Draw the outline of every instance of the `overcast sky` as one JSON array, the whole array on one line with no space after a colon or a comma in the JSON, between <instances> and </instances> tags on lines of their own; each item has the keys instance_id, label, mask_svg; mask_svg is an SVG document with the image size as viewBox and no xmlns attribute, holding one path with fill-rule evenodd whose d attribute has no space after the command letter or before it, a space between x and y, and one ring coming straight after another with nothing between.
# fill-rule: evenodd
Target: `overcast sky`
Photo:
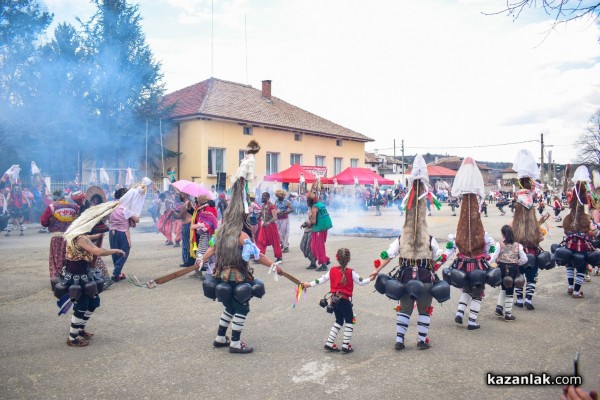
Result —
<instances>
[{"instance_id":1,"label":"overcast sky","mask_svg":"<svg viewBox=\"0 0 600 400\"><path fill-rule=\"evenodd\" d=\"M483 15L502 10L505 0L356 1L346 0L213 0L139 0L144 32L156 59L162 62L168 93L212 77L248 84L260 90L262 80L272 79L272 95L374 139L366 148L393 155L394 138L400 155L400 142L404 138L405 154L436 152L472 157L480 161L512 161L519 148L528 148L539 157L540 142L498 146L504 143L539 140L541 132L555 160L565 163L575 160L576 150L572 144L585 129L589 119L600 107L600 30L597 24L589 21L571 22L546 36L551 19L540 9L527 9L516 22L507 15ZM56 22L68 21L75 24L74 15L86 21L95 10L86 0L51 0L46 3ZM458 146L488 146L462 149Z\"/></svg>"}]
</instances>

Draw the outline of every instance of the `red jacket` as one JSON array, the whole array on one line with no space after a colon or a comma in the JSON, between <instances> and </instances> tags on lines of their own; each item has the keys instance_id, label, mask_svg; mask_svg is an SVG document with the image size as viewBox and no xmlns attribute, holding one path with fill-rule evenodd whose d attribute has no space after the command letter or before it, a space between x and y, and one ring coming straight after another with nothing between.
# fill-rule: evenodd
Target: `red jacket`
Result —
<instances>
[{"instance_id":1,"label":"red jacket","mask_svg":"<svg viewBox=\"0 0 600 400\"><path fill-rule=\"evenodd\" d=\"M330 269L330 281L331 293L335 293L340 292L344 295L348 297L352 297L353 293L354 282L352 276L352 268L346 267L345 271L346 279L346 283L342 285L342 280L343 276L341 266L336 266Z\"/></svg>"}]
</instances>

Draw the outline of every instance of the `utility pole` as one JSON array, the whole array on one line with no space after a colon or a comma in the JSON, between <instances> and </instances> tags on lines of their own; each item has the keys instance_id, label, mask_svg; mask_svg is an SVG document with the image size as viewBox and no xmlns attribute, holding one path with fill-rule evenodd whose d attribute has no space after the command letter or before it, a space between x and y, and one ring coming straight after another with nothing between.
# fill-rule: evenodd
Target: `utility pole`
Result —
<instances>
[{"instance_id":1,"label":"utility pole","mask_svg":"<svg viewBox=\"0 0 600 400\"><path fill-rule=\"evenodd\" d=\"M402 159L402 168L403 180L404 178L405 171L404 162L404 140L403 138L401 143Z\"/></svg>"},{"instance_id":2,"label":"utility pole","mask_svg":"<svg viewBox=\"0 0 600 400\"><path fill-rule=\"evenodd\" d=\"M540 134L541 138L541 155L540 174L540 178L543 184L544 180L543 170L544 164L544 146L543 133Z\"/></svg>"}]
</instances>

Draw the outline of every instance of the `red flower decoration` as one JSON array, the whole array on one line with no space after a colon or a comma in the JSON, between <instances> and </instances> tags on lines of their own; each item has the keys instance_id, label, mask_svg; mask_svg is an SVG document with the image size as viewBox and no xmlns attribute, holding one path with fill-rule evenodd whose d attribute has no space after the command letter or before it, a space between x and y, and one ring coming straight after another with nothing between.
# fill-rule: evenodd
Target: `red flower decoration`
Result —
<instances>
[{"instance_id":1,"label":"red flower decoration","mask_svg":"<svg viewBox=\"0 0 600 400\"><path fill-rule=\"evenodd\" d=\"M431 316L433 312L433 306L429 306L431 307L427 307L425 310L427 313L428 314Z\"/></svg>"},{"instance_id":2,"label":"red flower decoration","mask_svg":"<svg viewBox=\"0 0 600 400\"><path fill-rule=\"evenodd\" d=\"M379 268L381 265L381 261L379 259L375 259L377 260L374 260L374 266L375 268Z\"/></svg>"}]
</instances>

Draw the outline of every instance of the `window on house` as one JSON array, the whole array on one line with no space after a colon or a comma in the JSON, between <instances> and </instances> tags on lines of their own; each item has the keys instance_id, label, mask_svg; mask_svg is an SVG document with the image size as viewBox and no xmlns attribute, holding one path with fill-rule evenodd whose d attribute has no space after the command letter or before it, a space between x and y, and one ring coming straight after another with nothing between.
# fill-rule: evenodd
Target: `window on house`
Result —
<instances>
[{"instance_id":1,"label":"window on house","mask_svg":"<svg viewBox=\"0 0 600 400\"><path fill-rule=\"evenodd\" d=\"M221 148L208 148L208 175L215 175L219 172L225 172L224 164L225 165L224 157L225 159L225 149Z\"/></svg>"},{"instance_id":2,"label":"window on house","mask_svg":"<svg viewBox=\"0 0 600 400\"><path fill-rule=\"evenodd\" d=\"M252 127L248 126L244 126L243 129L243 134L246 135L253 135Z\"/></svg>"},{"instance_id":3,"label":"window on house","mask_svg":"<svg viewBox=\"0 0 600 400\"><path fill-rule=\"evenodd\" d=\"M359 160L355 158L351 158L350 161L350 166L353 168L357 168L358 166L358 164Z\"/></svg>"},{"instance_id":4,"label":"window on house","mask_svg":"<svg viewBox=\"0 0 600 400\"><path fill-rule=\"evenodd\" d=\"M296 154L292 153L291 155L290 153L290 165L298 164L301 165L302 163L302 154Z\"/></svg>"},{"instance_id":5,"label":"window on house","mask_svg":"<svg viewBox=\"0 0 600 400\"><path fill-rule=\"evenodd\" d=\"M266 175L270 175L278 172L279 160L279 153L271 153L267 152L266 155Z\"/></svg>"},{"instance_id":6,"label":"window on house","mask_svg":"<svg viewBox=\"0 0 600 400\"><path fill-rule=\"evenodd\" d=\"M245 150L239 150L239 164L237 165L241 164L241 163L245 156Z\"/></svg>"},{"instance_id":7,"label":"window on house","mask_svg":"<svg viewBox=\"0 0 600 400\"><path fill-rule=\"evenodd\" d=\"M315 165L318 166L325 166L325 156L315 156Z\"/></svg>"},{"instance_id":8,"label":"window on house","mask_svg":"<svg viewBox=\"0 0 600 400\"><path fill-rule=\"evenodd\" d=\"M342 170L342 158L335 157L334 160L334 175L338 175Z\"/></svg>"},{"instance_id":9,"label":"window on house","mask_svg":"<svg viewBox=\"0 0 600 400\"><path fill-rule=\"evenodd\" d=\"M336 146L341 147L342 145L342 141L343 140L339 139L337 140L336 141Z\"/></svg>"},{"instance_id":10,"label":"window on house","mask_svg":"<svg viewBox=\"0 0 600 400\"><path fill-rule=\"evenodd\" d=\"M297 141L302 141L302 134L300 133L294 133L294 140Z\"/></svg>"}]
</instances>

